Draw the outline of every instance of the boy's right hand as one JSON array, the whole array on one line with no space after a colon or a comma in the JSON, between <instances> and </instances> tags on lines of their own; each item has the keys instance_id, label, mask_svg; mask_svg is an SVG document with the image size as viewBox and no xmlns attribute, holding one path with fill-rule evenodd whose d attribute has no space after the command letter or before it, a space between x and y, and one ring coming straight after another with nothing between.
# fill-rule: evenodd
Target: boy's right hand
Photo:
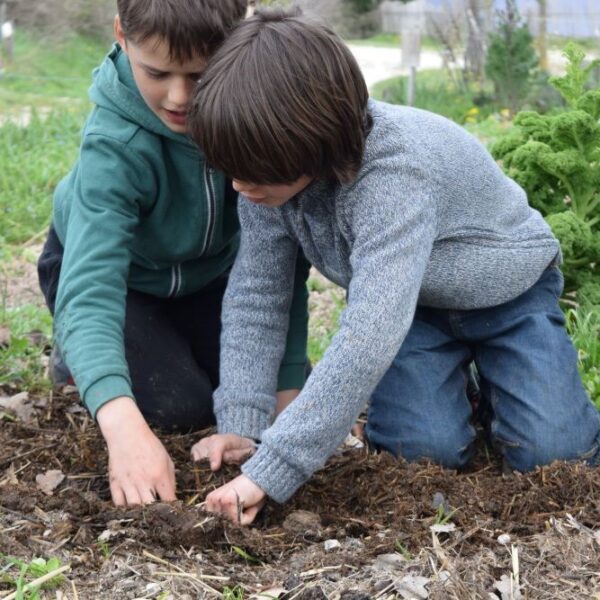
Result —
<instances>
[{"instance_id":1,"label":"boy's right hand","mask_svg":"<svg viewBox=\"0 0 600 600\"><path fill-rule=\"evenodd\" d=\"M128 397L119 397L108 402L99 409L96 415L97 421L107 444L109 457L109 480L111 493L114 504L118 506L151 503L159 498L164 501L172 501L176 499L175 490L175 472L173 463L165 448L150 428L132 398Z\"/></svg>"},{"instance_id":2,"label":"boy's right hand","mask_svg":"<svg viewBox=\"0 0 600 600\"><path fill-rule=\"evenodd\" d=\"M252 439L241 437L235 434L228 433L226 434L215 434L202 439L192 447L191 454L193 460L198 461L208 459L212 471L216 471L221 468L222 463L231 464L235 464L243 462L253 454L256 450L256 444Z\"/></svg>"}]
</instances>

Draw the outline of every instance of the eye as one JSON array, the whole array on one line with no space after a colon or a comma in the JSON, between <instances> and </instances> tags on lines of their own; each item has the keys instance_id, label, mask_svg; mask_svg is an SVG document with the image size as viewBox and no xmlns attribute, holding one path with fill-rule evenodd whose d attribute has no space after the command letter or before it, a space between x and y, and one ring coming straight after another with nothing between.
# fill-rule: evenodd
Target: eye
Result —
<instances>
[{"instance_id":1,"label":"eye","mask_svg":"<svg viewBox=\"0 0 600 600\"><path fill-rule=\"evenodd\" d=\"M151 79L158 80L162 80L166 78L168 74L164 72L147 70L146 73Z\"/></svg>"},{"instance_id":2,"label":"eye","mask_svg":"<svg viewBox=\"0 0 600 600\"><path fill-rule=\"evenodd\" d=\"M196 83L200 83L202 76L203 73L199 72L197 73L192 73L188 74L188 78L192 81Z\"/></svg>"}]
</instances>

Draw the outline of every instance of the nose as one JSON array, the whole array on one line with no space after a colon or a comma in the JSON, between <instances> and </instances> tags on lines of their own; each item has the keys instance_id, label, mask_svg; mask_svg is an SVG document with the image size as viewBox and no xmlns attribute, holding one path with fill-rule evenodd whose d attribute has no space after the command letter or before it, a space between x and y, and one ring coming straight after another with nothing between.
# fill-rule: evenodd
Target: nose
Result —
<instances>
[{"instance_id":1,"label":"nose","mask_svg":"<svg viewBox=\"0 0 600 600\"><path fill-rule=\"evenodd\" d=\"M186 77L174 77L170 83L168 91L168 100L171 105L178 107L185 107L189 102L192 90L194 84Z\"/></svg>"}]
</instances>

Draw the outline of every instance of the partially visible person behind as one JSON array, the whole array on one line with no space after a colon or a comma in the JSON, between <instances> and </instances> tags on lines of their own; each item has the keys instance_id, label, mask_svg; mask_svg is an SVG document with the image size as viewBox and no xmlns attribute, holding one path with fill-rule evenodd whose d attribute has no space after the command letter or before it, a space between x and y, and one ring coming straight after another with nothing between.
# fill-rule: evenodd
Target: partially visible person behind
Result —
<instances>
[{"instance_id":1,"label":"partially visible person behind","mask_svg":"<svg viewBox=\"0 0 600 600\"><path fill-rule=\"evenodd\" d=\"M209 167L187 133L188 108L192 93L206 63L238 20L245 16L246 0L118 0L114 27L116 44L95 73L89 97L95 106L85 125L79 157L71 172L59 183L54 196L52 225L39 264L40 284L54 317L55 341L51 369L56 384L66 382L71 373L85 405L97 420L108 447L111 496L117 505L175 499L176 490L173 461L150 426L166 431L192 431L214 424L212 393L218 382L218 370L221 302L230 269L239 244L239 224L236 211L237 195L224 175ZM300 262L287 354L278 368L280 396L289 402L304 382L306 334L306 267Z\"/></svg>"},{"instance_id":2,"label":"partially visible person behind","mask_svg":"<svg viewBox=\"0 0 600 600\"><path fill-rule=\"evenodd\" d=\"M352 54L333 32L290 11L261 12L239 25L212 59L197 90L190 114L190 134L205 151L208 163L228 174L241 195L239 210L243 238L224 300L220 386L214 395L218 434L200 440L191 450L194 460L209 459L213 470L258 439L257 451L243 464L241 475L207 495L206 508L247 524L255 518L267 496L282 503L336 450L364 404L371 399L365 433L371 446L411 460L430 458L450 468L463 468L472 456L475 433L467 390L469 364L474 362L480 376L482 397L491 411L490 436L510 467L523 472L557 459L599 461L600 417L584 391L558 302L562 289L559 245L541 215L529 206L524 191L503 172L480 143L459 126L433 113L369 100L366 86ZM349 292L337 334L296 400L271 424L277 370L285 342L285 308L292 294L291 277L299 246L316 269Z\"/></svg>"}]
</instances>

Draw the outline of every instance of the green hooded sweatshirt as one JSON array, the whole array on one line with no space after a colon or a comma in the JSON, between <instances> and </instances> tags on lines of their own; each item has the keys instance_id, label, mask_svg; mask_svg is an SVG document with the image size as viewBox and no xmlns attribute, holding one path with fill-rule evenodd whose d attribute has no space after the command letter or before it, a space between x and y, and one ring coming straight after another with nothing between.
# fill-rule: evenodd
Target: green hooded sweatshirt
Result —
<instances>
[{"instance_id":1,"label":"green hooded sweatshirt","mask_svg":"<svg viewBox=\"0 0 600 600\"><path fill-rule=\"evenodd\" d=\"M225 199L225 176L206 165L202 154L186 135L171 132L145 103L136 86L127 56L116 44L99 68L95 70L89 97L95 106L84 128L79 158L71 172L58 184L54 198L53 223L64 250L55 311L55 336L85 404L93 416L104 403L119 396L133 396L124 350L124 325L127 288L162 297L177 297L198 291L231 267L240 242L236 198ZM301 388L304 381L307 318L305 281L307 266L301 264L290 314L290 332L287 349L280 371L279 389Z\"/></svg>"}]
</instances>

